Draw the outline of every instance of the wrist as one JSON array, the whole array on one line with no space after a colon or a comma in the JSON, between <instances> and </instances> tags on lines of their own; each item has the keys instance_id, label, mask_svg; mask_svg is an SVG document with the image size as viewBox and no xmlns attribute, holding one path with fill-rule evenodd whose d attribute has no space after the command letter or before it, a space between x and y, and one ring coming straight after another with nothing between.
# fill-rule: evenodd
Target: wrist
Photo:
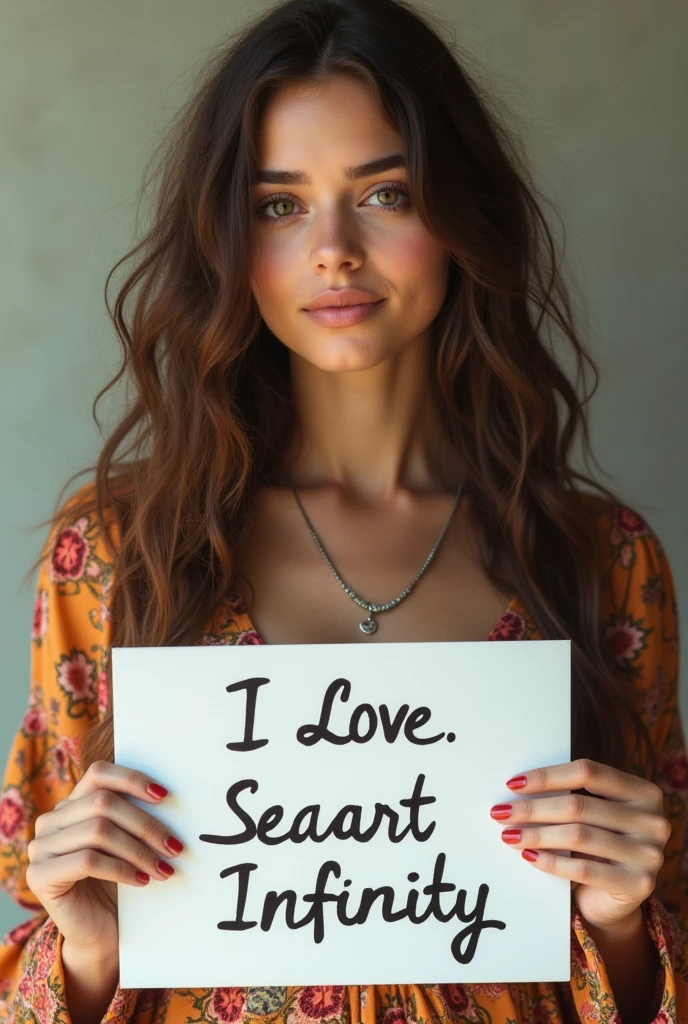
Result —
<instances>
[{"instance_id":1,"label":"wrist","mask_svg":"<svg viewBox=\"0 0 688 1024\"><path fill-rule=\"evenodd\" d=\"M622 919L603 926L594 925L586 921L586 926L591 935L612 939L630 939L646 930L644 915L641 903L628 915Z\"/></svg>"},{"instance_id":2,"label":"wrist","mask_svg":"<svg viewBox=\"0 0 688 1024\"><path fill-rule=\"evenodd\" d=\"M68 1017L75 1024L91 1024L95 1021L100 1021L106 1013L119 984L119 965L116 953L90 949L82 951L74 948L68 942L63 941L61 953Z\"/></svg>"},{"instance_id":3,"label":"wrist","mask_svg":"<svg viewBox=\"0 0 688 1024\"><path fill-rule=\"evenodd\" d=\"M73 945L65 938L62 945L62 958L63 964L67 969L75 971L87 970L95 978L108 979L119 974L119 954L118 949L106 951L92 948L81 949Z\"/></svg>"}]
</instances>

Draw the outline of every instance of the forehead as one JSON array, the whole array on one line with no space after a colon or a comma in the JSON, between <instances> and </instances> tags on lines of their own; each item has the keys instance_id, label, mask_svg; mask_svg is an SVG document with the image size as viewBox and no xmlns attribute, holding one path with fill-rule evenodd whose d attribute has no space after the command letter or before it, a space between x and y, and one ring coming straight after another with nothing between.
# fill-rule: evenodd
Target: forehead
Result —
<instances>
[{"instance_id":1,"label":"forehead","mask_svg":"<svg viewBox=\"0 0 688 1024\"><path fill-rule=\"evenodd\" d=\"M259 168L274 168L306 171L310 175L320 170L335 171L344 176L344 167L350 167L402 150L400 135L386 119L376 91L367 83L354 77L341 75L323 84L303 83L286 85L270 99L263 113L256 140Z\"/></svg>"}]
</instances>

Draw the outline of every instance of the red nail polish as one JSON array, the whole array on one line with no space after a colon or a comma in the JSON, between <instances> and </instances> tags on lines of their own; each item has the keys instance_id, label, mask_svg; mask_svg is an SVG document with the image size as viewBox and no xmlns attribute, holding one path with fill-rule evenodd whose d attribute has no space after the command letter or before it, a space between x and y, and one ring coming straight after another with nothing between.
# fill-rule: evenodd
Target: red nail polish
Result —
<instances>
[{"instance_id":1,"label":"red nail polish","mask_svg":"<svg viewBox=\"0 0 688 1024\"><path fill-rule=\"evenodd\" d=\"M506 786L513 789L519 789L524 787L527 783L527 779L525 775L519 775L512 778L506 782Z\"/></svg>"},{"instance_id":2,"label":"red nail polish","mask_svg":"<svg viewBox=\"0 0 688 1024\"><path fill-rule=\"evenodd\" d=\"M137 871L136 876L137 880L142 883L147 883L150 881L150 877L148 874L141 871Z\"/></svg>"},{"instance_id":3,"label":"red nail polish","mask_svg":"<svg viewBox=\"0 0 688 1024\"><path fill-rule=\"evenodd\" d=\"M161 786L155 783L149 783L147 787L147 791L152 795L160 799L168 795L168 790Z\"/></svg>"},{"instance_id":4,"label":"red nail polish","mask_svg":"<svg viewBox=\"0 0 688 1024\"><path fill-rule=\"evenodd\" d=\"M184 845L177 839L170 835L165 838L164 845L167 847L173 852L177 854L181 853L184 849Z\"/></svg>"},{"instance_id":5,"label":"red nail polish","mask_svg":"<svg viewBox=\"0 0 688 1024\"><path fill-rule=\"evenodd\" d=\"M155 862L157 867L164 875L170 876L175 873L174 869L171 865L159 859Z\"/></svg>"},{"instance_id":6,"label":"red nail polish","mask_svg":"<svg viewBox=\"0 0 688 1024\"><path fill-rule=\"evenodd\" d=\"M518 828L514 828L510 829L502 830L501 836L503 840L508 843L518 843L521 839L522 830Z\"/></svg>"},{"instance_id":7,"label":"red nail polish","mask_svg":"<svg viewBox=\"0 0 688 1024\"><path fill-rule=\"evenodd\" d=\"M497 804L492 807L490 813L493 818L500 820L510 817L513 809L511 804Z\"/></svg>"},{"instance_id":8,"label":"red nail polish","mask_svg":"<svg viewBox=\"0 0 688 1024\"><path fill-rule=\"evenodd\" d=\"M536 861L539 855L538 852L528 849L523 849L522 854L523 858L531 862Z\"/></svg>"}]
</instances>

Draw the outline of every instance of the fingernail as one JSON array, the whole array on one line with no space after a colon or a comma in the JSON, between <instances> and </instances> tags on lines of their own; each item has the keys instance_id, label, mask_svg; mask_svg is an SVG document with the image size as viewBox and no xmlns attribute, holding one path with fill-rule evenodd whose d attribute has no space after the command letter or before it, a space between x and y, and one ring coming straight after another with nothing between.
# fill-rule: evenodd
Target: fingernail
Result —
<instances>
[{"instance_id":1,"label":"fingernail","mask_svg":"<svg viewBox=\"0 0 688 1024\"><path fill-rule=\"evenodd\" d=\"M168 790L165 788L155 783L149 783L147 787L147 792L159 799L160 799L168 795Z\"/></svg>"},{"instance_id":2,"label":"fingernail","mask_svg":"<svg viewBox=\"0 0 688 1024\"><path fill-rule=\"evenodd\" d=\"M492 807L490 813L493 818L501 820L510 817L513 809L511 804L497 804Z\"/></svg>"},{"instance_id":3,"label":"fingernail","mask_svg":"<svg viewBox=\"0 0 688 1024\"><path fill-rule=\"evenodd\" d=\"M528 849L523 849L522 854L523 858L531 862L537 861L539 855L538 852Z\"/></svg>"},{"instance_id":4,"label":"fingernail","mask_svg":"<svg viewBox=\"0 0 688 1024\"><path fill-rule=\"evenodd\" d=\"M521 839L521 829L515 828L502 830L501 837L507 843L518 843Z\"/></svg>"},{"instance_id":5,"label":"fingernail","mask_svg":"<svg viewBox=\"0 0 688 1024\"><path fill-rule=\"evenodd\" d=\"M168 835L164 841L164 845L172 852L176 854L181 853L184 849L184 845L177 839L173 835Z\"/></svg>"},{"instance_id":6,"label":"fingernail","mask_svg":"<svg viewBox=\"0 0 688 1024\"><path fill-rule=\"evenodd\" d=\"M527 777L524 775L519 775L512 778L506 782L506 786L513 789L518 789L522 788L526 785L527 781Z\"/></svg>"},{"instance_id":7,"label":"fingernail","mask_svg":"<svg viewBox=\"0 0 688 1024\"><path fill-rule=\"evenodd\" d=\"M137 870L136 875L137 880L142 883L148 883L150 880L150 876L146 873Z\"/></svg>"},{"instance_id":8,"label":"fingernail","mask_svg":"<svg viewBox=\"0 0 688 1024\"><path fill-rule=\"evenodd\" d=\"M158 859L156 862L158 868L164 875L170 876L175 873L175 869L169 864L163 861Z\"/></svg>"}]
</instances>

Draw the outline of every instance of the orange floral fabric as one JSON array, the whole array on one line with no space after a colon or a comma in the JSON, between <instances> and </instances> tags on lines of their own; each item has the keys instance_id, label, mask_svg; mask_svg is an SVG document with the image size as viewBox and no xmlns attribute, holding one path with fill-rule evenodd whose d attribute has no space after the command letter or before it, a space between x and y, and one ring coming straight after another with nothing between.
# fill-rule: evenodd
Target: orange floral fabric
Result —
<instances>
[{"instance_id":1,"label":"orange floral fabric","mask_svg":"<svg viewBox=\"0 0 688 1024\"><path fill-rule=\"evenodd\" d=\"M77 518L58 534L50 532L38 577L31 635L31 671L27 706L10 750L0 794L0 887L32 916L5 935L0 943L0 1020L20 1024L69 1024L61 952L63 937L26 883L27 845L34 833L35 819L69 794L81 775L78 758L79 738L106 712L105 659L110 633L108 602L112 568L94 516ZM672 572L659 539L648 524L629 509L619 506L599 517L606 559L601 607L603 630L620 671L649 729L658 758L656 782L662 788L672 829L655 891L643 904L644 919L659 958L654 1024L688 1023L688 765L678 701L678 620ZM435 1024L469 1022L484 1024L568 1024L621 1024L604 962L572 899L570 983L479 984L175 989L117 989L102 1020L137 1024L314 1024ZM231 595L216 610L201 641L207 644L259 644L263 642L239 598ZM487 640L529 640L541 638L526 609L515 599Z\"/></svg>"}]
</instances>

